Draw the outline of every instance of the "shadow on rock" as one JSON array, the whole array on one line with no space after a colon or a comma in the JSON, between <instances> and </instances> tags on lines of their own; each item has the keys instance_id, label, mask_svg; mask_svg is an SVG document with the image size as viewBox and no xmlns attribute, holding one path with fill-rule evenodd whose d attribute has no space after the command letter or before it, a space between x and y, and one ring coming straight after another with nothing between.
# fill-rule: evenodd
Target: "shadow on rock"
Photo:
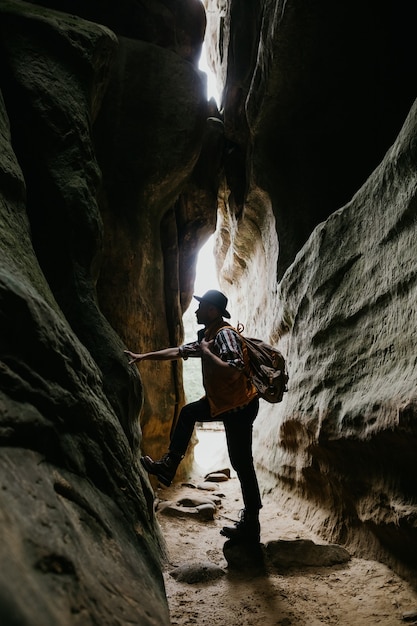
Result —
<instances>
[{"instance_id":1,"label":"shadow on rock","mask_svg":"<svg viewBox=\"0 0 417 626\"><path fill-rule=\"evenodd\" d=\"M260 575L266 574L266 566L263 545L258 543L238 543L232 540L228 540L223 547L223 553L229 568L229 572L233 572L241 574Z\"/></svg>"}]
</instances>

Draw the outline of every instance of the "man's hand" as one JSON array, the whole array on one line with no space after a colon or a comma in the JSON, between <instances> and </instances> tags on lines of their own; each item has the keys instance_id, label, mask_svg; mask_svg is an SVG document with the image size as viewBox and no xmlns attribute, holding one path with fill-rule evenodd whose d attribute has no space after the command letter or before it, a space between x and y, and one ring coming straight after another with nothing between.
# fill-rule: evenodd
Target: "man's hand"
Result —
<instances>
[{"instance_id":1,"label":"man's hand","mask_svg":"<svg viewBox=\"0 0 417 626\"><path fill-rule=\"evenodd\" d=\"M203 337L199 345L203 353L208 353L208 352L212 353L212 349L214 344L214 339L209 341L208 341Z\"/></svg>"},{"instance_id":2,"label":"man's hand","mask_svg":"<svg viewBox=\"0 0 417 626\"><path fill-rule=\"evenodd\" d=\"M146 360L155 360L159 361L164 360L174 360L180 358L180 352L178 347L172 347L164 349L145 353L135 353L128 350L124 350L124 352L130 359L128 364L132 364Z\"/></svg>"},{"instance_id":3,"label":"man's hand","mask_svg":"<svg viewBox=\"0 0 417 626\"><path fill-rule=\"evenodd\" d=\"M124 350L124 352L130 359L128 363L129 365L139 362L143 359L144 355L135 353L128 350Z\"/></svg>"},{"instance_id":4,"label":"man's hand","mask_svg":"<svg viewBox=\"0 0 417 626\"><path fill-rule=\"evenodd\" d=\"M236 367L232 367L227 361L223 361L218 355L213 352L214 339L208 342L204 337L200 342L200 346L203 358L205 362L205 366L211 370L216 369L217 371L221 371L222 376L232 381L240 376L241 372Z\"/></svg>"}]
</instances>

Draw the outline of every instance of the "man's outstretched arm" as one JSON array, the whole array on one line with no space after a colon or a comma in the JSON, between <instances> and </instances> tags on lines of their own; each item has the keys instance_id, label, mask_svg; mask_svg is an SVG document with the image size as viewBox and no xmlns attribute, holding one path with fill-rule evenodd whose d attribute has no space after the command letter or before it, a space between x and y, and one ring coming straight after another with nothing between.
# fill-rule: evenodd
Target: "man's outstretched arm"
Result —
<instances>
[{"instance_id":1,"label":"man's outstretched arm","mask_svg":"<svg viewBox=\"0 0 417 626\"><path fill-rule=\"evenodd\" d=\"M124 350L124 352L130 359L128 364L131 364L145 360L175 360L181 358L180 351L179 347L173 347L167 348L161 350L144 353L135 353L128 350Z\"/></svg>"}]
</instances>

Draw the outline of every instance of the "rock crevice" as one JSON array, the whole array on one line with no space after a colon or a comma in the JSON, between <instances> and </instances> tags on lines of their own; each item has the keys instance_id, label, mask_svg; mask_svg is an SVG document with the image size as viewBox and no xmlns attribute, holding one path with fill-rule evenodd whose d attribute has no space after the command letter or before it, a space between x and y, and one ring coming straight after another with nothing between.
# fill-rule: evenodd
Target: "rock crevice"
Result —
<instances>
[{"instance_id":1,"label":"rock crevice","mask_svg":"<svg viewBox=\"0 0 417 626\"><path fill-rule=\"evenodd\" d=\"M246 332L277 343L289 360L290 386L281 405L264 405L255 427L255 453L264 490L272 490L314 530L358 553L377 556L412 578L416 576L416 419L414 311L417 272L414 250L416 215L416 120L411 7L380 1L377 11L361 4L360 20L354 6L301 0L236 2L187 0L117 3L1 0L0 150L0 462L3 468L1 519L4 536L0 582L1 623L64 624L76 613L84 623L121 623L127 619L156 624L170 623L160 567L166 549L153 513L154 486L137 463L140 451L157 456L166 450L175 419L184 401L181 363L149 362L130 368L122 350L147 351L183 342L182 316L192 298L197 253L210 234L216 231L216 264L235 322L244 322ZM206 97L206 76L196 67L206 27L209 54L224 92L220 109ZM22 587L33 601L31 612L20 602ZM191 449L178 476L185 476L193 463Z\"/></svg>"}]
</instances>

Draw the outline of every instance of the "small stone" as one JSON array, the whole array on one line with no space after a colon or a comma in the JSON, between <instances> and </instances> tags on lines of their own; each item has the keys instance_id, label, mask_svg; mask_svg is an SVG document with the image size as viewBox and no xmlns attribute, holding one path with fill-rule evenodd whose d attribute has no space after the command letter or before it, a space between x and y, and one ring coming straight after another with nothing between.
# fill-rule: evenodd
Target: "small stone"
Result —
<instances>
[{"instance_id":1,"label":"small stone","mask_svg":"<svg viewBox=\"0 0 417 626\"><path fill-rule=\"evenodd\" d=\"M229 478L226 474L218 472L217 472L210 474L205 477L205 481L212 482L224 482L229 480Z\"/></svg>"},{"instance_id":2,"label":"small stone","mask_svg":"<svg viewBox=\"0 0 417 626\"><path fill-rule=\"evenodd\" d=\"M197 506L196 508L198 513L198 517L203 520L213 520L216 509L215 505L211 503L205 503L207 504L202 504Z\"/></svg>"},{"instance_id":3,"label":"small stone","mask_svg":"<svg viewBox=\"0 0 417 626\"><path fill-rule=\"evenodd\" d=\"M163 515L174 517L195 517L203 521L212 520L214 519L214 515L216 511L216 507L214 503L210 502L204 503L197 506L180 506L169 501L167 501L159 506L158 512Z\"/></svg>"},{"instance_id":4,"label":"small stone","mask_svg":"<svg viewBox=\"0 0 417 626\"><path fill-rule=\"evenodd\" d=\"M417 607L416 609L409 611L403 613L402 618L405 621L411 621L417 619Z\"/></svg>"},{"instance_id":5,"label":"small stone","mask_svg":"<svg viewBox=\"0 0 417 626\"><path fill-rule=\"evenodd\" d=\"M200 496L196 495L197 496L188 496L184 497L177 501L178 506L192 506L196 507L203 504L213 504L215 505L220 504L221 500L220 497L208 495L204 496Z\"/></svg>"},{"instance_id":6,"label":"small stone","mask_svg":"<svg viewBox=\"0 0 417 626\"><path fill-rule=\"evenodd\" d=\"M185 564L168 573L179 582L184 582L190 584L215 580L225 575L225 571L221 568L212 563L207 561L208 562L203 562L191 564Z\"/></svg>"},{"instance_id":7,"label":"small stone","mask_svg":"<svg viewBox=\"0 0 417 626\"><path fill-rule=\"evenodd\" d=\"M215 483L209 482L202 482L204 483L199 483L197 486L198 489L208 491L214 491L219 488L219 485Z\"/></svg>"},{"instance_id":8,"label":"small stone","mask_svg":"<svg viewBox=\"0 0 417 626\"><path fill-rule=\"evenodd\" d=\"M170 501L167 501L160 505L158 509L158 513L168 516L174 517L195 516L198 510L194 507L182 507L177 505Z\"/></svg>"},{"instance_id":9,"label":"small stone","mask_svg":"<svg viewBox=\"0 0 417 626\"><path fill-rule=\"evenodd\" d=\"M274 566L281 567L288 567L296 565L300 566L329 566L346 562L350 560L350 554L342 547L334 544L324 545L319 545L310 540L299 539L289 541L281 540L268 542L265 547L267 556Z\"/></svg>"},{"instance_id":10,"label":"small stone","mask_svg":"<svg viewBox=\"0 0 417 626\"><path fill-rule=\"evenodd\" d=\"M204 478L205 481L215 481L215 476L220 476L220 481L224 481L230 479L231 475L231 472L229 468L223 468L225 469L220 469L213 472L208 473Z\"/></svg>"}]
</instances>

